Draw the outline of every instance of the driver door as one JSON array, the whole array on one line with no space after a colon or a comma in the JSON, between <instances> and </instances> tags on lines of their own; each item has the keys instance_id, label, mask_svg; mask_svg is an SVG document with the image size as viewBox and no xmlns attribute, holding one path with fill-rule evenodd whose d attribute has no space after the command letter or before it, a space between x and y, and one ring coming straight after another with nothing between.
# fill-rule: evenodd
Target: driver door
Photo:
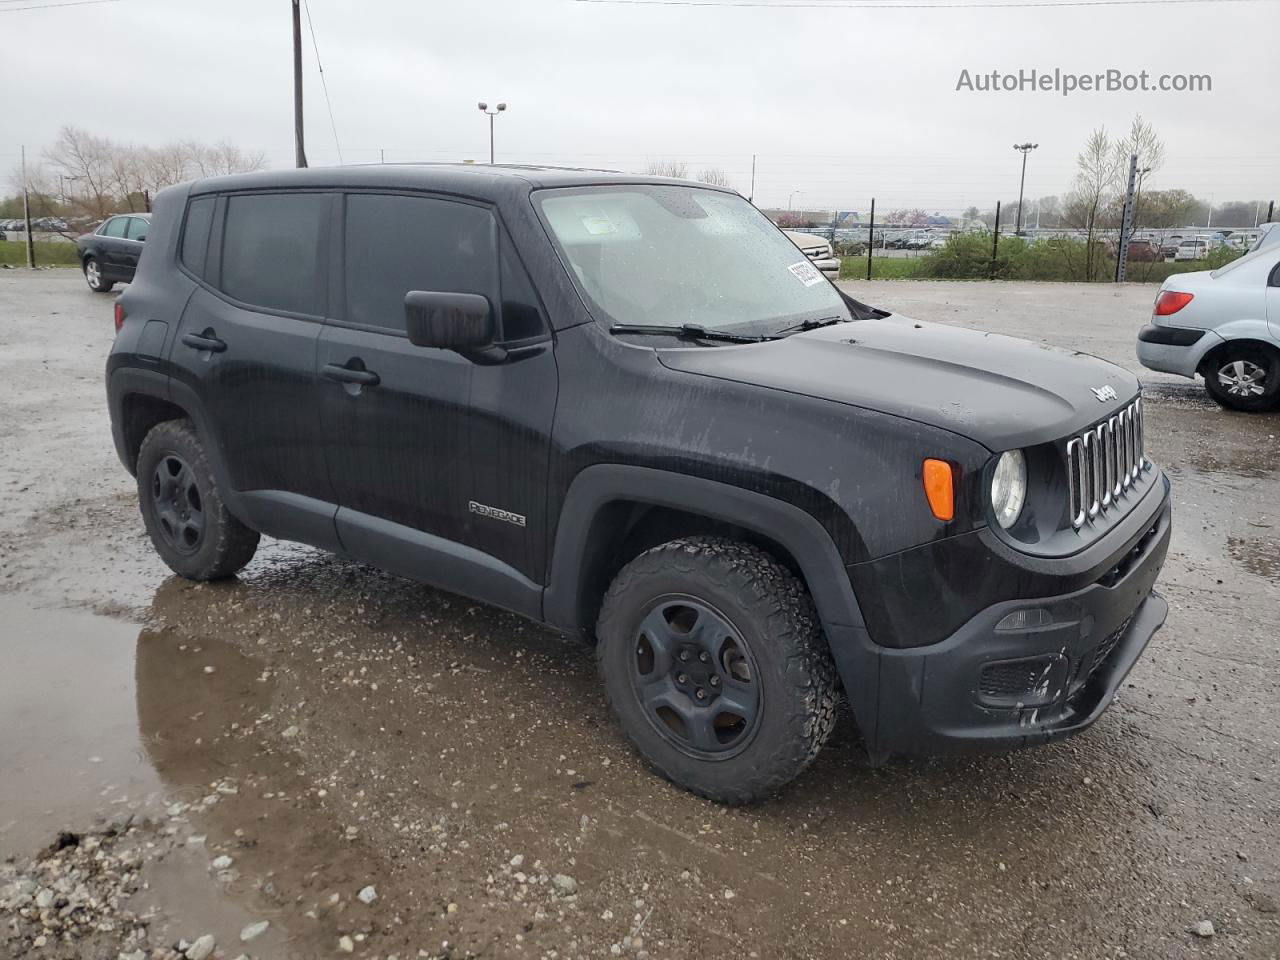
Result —
<instances>
[{"instance_id":1,"label":"driver door","mask_svg":"<svg viewBox=\"0 0 1280 960\"><path fill-rule=\"evenodd\" d=\"M506 292L514 284L503 264L500 226L492 210L479 204L417 195L351 193L345 199L342 234L341 299L320 337L318 363L326 460L339 502L338 529L345 550L358 559L528 614L536 614L545 562L545 502L550 439L557 380L549 338L523 346L504 362L487 366L452 351L414 346L406 335L404 298L412 290L482 294L491 301L501 341Z\"/></svg>"}]
</instances>

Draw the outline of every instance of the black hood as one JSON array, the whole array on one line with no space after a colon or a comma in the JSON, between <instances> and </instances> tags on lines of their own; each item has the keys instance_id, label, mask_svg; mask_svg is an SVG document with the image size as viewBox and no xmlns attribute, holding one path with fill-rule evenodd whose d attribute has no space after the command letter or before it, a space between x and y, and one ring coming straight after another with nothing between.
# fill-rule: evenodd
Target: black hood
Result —
<instances>
[{"instance_id":1,"label":"black hood","mask_svg":"<svg viewBox=\"0 0 1280 960\"><path fill-rule=\"evenodd\" d=\"M1005 336L890 316L829 326L778 341L748 346L660 350L658 359L671 370L741 382L857 406L939 427L978 441L995 452L1063 438L1094 423L1131 401L1140 388L1136 378L1121 368L1095 357ZM1102 401L1094 390L1104 390Z\"/></svg>"}]
</instances>

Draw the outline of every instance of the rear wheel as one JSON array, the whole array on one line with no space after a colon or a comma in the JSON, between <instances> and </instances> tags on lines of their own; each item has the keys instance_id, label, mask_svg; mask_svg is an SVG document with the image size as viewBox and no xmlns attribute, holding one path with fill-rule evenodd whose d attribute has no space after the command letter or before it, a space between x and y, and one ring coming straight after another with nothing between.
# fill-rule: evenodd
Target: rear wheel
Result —
<instances>
[{"instance_id":1,"label":"rear wheel","mask_svg":"<svg viewBox=\"0 0 1280 960\"><path fill-rule=\"evenodd\" d=\"M1247 345L1234 346L1229 344L1214 357L1204 370L1206 388L1211 397L1221 405L1230 409L1251 412L1263 411L1274 407L1280 397L1280 354L1262 347Z\"/></svg>"},{"instance_id":2,"label":"rear wheel","mask_svg":"<svg viewBox=\"0 0 1280 960\"><path fill-rule=\"evenodd\" d=\"M219 494L205 451L190 420L175 420L158 424L145 437L137 461L137 479L140 507L145 524L156 551L170 568L185 578L202 581L232 576L252 559L259 541L259 533L246 527L228 511Z\"/></svg>"},{"instance_id":3,"label":"rear wheel","mask_svg":"<svg viewBox=\"0 0 1280 960\"><path fill-rule=\"evenodd\" d=\"M114 286L114 282L107 280L103 275L101 265L97 258L91 256L86 258L83 263L83 271L87 285L95 292L105 293L110 291Z\"/></svg>"},{"instance_id":4,"label":"rear wheel","mask_svg":"<svg viewBox=\"0 0 1280 960\"><path fill-rule=\"evenodd\" d=\"M832 730L835 714L835 672L811 601L802 584L774 559L751 545L719 538L690 538L654 547L625 566L608 589L598 623L598 662L609 703L626 736L655 771L685 789L723 803L746 803L771 794L797 776L816 756Z\"/></svg>"}]
</instances>

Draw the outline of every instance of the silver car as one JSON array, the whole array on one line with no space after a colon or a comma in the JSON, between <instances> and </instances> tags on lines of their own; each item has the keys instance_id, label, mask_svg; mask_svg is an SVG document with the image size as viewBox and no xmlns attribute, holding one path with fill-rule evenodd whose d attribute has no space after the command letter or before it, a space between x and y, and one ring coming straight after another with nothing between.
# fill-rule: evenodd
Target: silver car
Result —
<instances>
[{"instance_id":1,"label":"silver car","mask_svg":"<svg viewBox=\"0 0 1280 960\"><path fill-rule=\"evenodd\" d=\"M1226 408L1253 412L1272 409L1280 402L1280 244L1267 244L1214 271L1199 271L1173 275L1165 280L1156 299L1151 322L1138 333L1137 357L1145 367L1193 378L1198 374L1204 378L1207 393Z\"/></svg>"},{"instance_id":2,"label":"silver car","mask_svg":"<svg viewBox=\"0 0 1280 960\"><path fill-rule=\"evenodd\" d=\"M805 255L822 274L832 280L837 279L840 271L840 259L835 256L830 242L821 236L790 230L782 231L798 246Z\"/></svg>"}]
</instances>

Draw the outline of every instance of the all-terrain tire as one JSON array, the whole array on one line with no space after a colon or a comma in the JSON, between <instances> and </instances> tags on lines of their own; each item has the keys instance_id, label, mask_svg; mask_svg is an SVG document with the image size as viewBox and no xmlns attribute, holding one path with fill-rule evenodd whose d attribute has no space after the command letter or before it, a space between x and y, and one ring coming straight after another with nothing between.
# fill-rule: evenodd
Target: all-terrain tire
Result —
<instances>
[{"instance_id":1,"label":"all-terrain tire","mask_svg":"<svg viewBox=\"0 0 1280 960\"><path fill-rule=\"evenodd\" d=\"M1246 344L1229 344L1215 355L1203 368L1206 390L1215 401L1225 408L1245 412L1259 412L1273 409L1280 401L1280 352Z\"/></svg>"},{"instance_id":2,"label":"all-terrain tire","mask_svg":"<svg viewBox=\"0 0 1280 960\"><path fill-rule=\"evenodd\" d=\"M597 624L597 659L608 702L625 735L652 768L671 782L703 797L727 804L744 804L771 795L795 778L814 760L833 729L836 715L836 674L814 606L805 587L792 573L762 550L746 543L715 537L699 537L672 541L648 550L624 566L606 592ZM679 603L682 597L720 615L718 622L737 632L751 653L753 682L758 682L759 704L751 734L741 747L725 755L697 755L664 729L641 693L635 670L636 656L648 641L641 634L641 623L664 603Z\"/></svg>"},{"instance_id":3,"label":"all-terrain tire","mask_svg":"<svg viewBox=\"0 0 1280 960\"><path fill-rule=\"evenodd\" d=\"M209 461L193 424L187 419L162 422L149 431L141 446L136 469L140 509L148 532L158 554L173 571L190 580L205 581L233 576L252 559L260 539L259 533L245 526L229 512L220 495ZM191 533L198 515L198 534Z\"/></svg>"}]
</instances>

